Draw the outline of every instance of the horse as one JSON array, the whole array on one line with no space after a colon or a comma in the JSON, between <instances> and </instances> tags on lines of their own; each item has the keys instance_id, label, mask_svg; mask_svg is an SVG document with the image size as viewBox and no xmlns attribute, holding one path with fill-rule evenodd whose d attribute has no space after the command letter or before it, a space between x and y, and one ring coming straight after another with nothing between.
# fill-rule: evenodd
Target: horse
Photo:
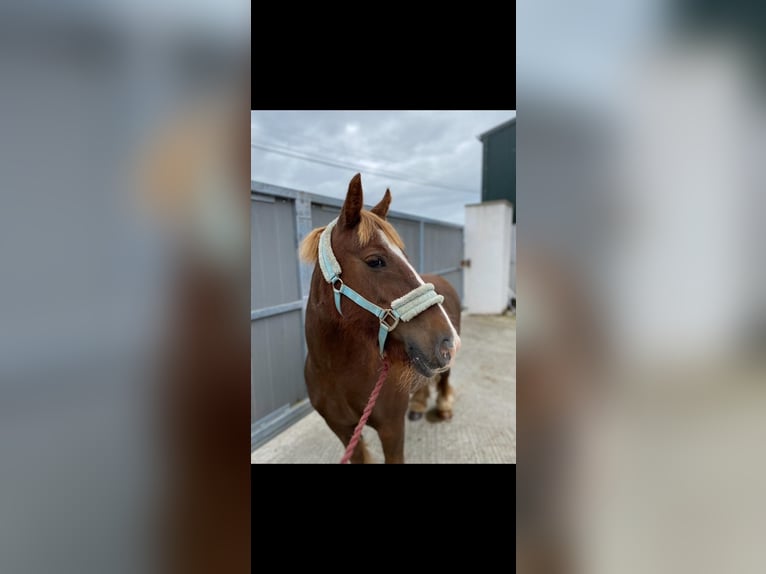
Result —
<instances>
[{"instance_id":1,"label":"horse","mask_svg":"<svg viewBox=\"0 0 766 574\"><path fill-rule=\"evenodd\" d=\"M312 230L300 244L301 260L315 264L306 308L305 333L308 351L304 367L305 380L311 404L347 448L378 378L383 358L388 362L388 370L377 401L366 423L378 432L387 464L404 462L405 417L409 408L409 419L419 420L426 409L430 386L437 386L437 416L445 421L452 417L454 393L449 383L449 374L460 346L460 299L454 288L441 276L418 274L407 258L401 238L386 218L391 201L390 189L370 211L363 209L363 193L360 173L351 179L339 217L327 226ZM373 462L362 437L349 458L352 463Z\"/></svg>"}]
</instances>

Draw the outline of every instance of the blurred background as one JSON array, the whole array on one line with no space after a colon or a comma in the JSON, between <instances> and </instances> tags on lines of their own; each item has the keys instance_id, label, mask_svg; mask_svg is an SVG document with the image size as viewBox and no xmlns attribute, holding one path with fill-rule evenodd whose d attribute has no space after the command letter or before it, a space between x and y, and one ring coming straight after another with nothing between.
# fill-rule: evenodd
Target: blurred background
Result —
<instances>
[{"instance_id":1,"label":"blurred background","mask_svg":"<svg viewBox=\"0 0 766 574\"><path fill-rule=\"evenodd\" d=\"M550 0L517 3L517 200L522 219L518 253L519 331L519 463L517 497L517 566L521 572L760 572L766 567L766 557L758 538L764 527L766 462L761 455L766 411L765 379L766 315L764 155L764 15L751 4L739 2L591 2L576 5Z\"/></svg>"},{"instance_id":2,"label":"blurred background","mask_svg":"<svg viewBox=\"0 0 766 574\"><path fill-rule=\"evenodd\" d=\"M247 121L250 54L249 3L223 2L43 3L6 3L0 11L0 173L2 177L0 224L0 502L0 572L55 572L249 571L249 524L248 403L249 325L246 318L249 263Z\"/></svg>"}]
</instances>

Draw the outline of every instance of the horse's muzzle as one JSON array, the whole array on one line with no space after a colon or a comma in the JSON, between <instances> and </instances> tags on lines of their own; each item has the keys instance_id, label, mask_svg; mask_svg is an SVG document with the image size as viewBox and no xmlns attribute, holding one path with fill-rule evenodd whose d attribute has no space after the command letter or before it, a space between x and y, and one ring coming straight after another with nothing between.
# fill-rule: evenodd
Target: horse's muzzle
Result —
<instances>
[{"instance_id":1,"label":"horse's muzzle","mask_svg":"<svg viewBox=\"0 0 766 574\"><path fill-rule=\"evenodd\" d=\"M413 366L418 373L426 377L432 377L436 374L444 372L452 366L457 349L452 337L441 337L437 345L435 345L431 353L426 353L421 350L418 345L412 343L406 344L406 349Z\"/></svg>"}]
</instances>

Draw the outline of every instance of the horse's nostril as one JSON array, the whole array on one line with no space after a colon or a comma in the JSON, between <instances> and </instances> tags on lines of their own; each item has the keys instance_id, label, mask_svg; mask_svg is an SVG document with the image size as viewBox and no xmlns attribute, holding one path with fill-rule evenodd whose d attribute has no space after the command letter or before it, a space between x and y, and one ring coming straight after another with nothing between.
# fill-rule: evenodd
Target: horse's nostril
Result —
<instances>
[{"instance_id":1,"label":"horse's nostril","mask_svg":"<svg viewBox=\"0 0 766 574\"><path fill-rule=\"evenodd\" d=\"M449 363L451 359L451 351L454 345L451 337L447 337L442 339L438 347L437 352L437 358L441 364L443 366Z\"/></svg>"}]
</instances>

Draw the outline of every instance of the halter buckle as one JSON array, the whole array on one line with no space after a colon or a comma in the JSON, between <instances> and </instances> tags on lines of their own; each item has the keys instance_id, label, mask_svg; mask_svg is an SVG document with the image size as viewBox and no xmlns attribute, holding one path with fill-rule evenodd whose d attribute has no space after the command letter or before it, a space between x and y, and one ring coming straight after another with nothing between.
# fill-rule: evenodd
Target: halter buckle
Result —
<instances>
[{"instance_id":1,"label":"halter buckle","mask_svg":"<svg viewBox=\"0 0 766 574\"><path fill-rule=\"evenodd\" d=\"M386 309L384 315L380 319L380 326L388 332L389 332L396 328L400 320L399 316L393 314L392 309ZM390 319L394 323L390 324L386 321Z\"/></svg>"},{"instance_id":2,"label":"halter buckle","mask_svg":"<svg viewBox=\"0 0 766 574\"><path fill-rule=\"evenodd\" d=\"M333 290L337 293L339 293L342 288L344 284L341 278L336 276L336 277L332 279L331 283ZM335 284L339 284L338 288Z\"/></svg>"}]
</instances>

